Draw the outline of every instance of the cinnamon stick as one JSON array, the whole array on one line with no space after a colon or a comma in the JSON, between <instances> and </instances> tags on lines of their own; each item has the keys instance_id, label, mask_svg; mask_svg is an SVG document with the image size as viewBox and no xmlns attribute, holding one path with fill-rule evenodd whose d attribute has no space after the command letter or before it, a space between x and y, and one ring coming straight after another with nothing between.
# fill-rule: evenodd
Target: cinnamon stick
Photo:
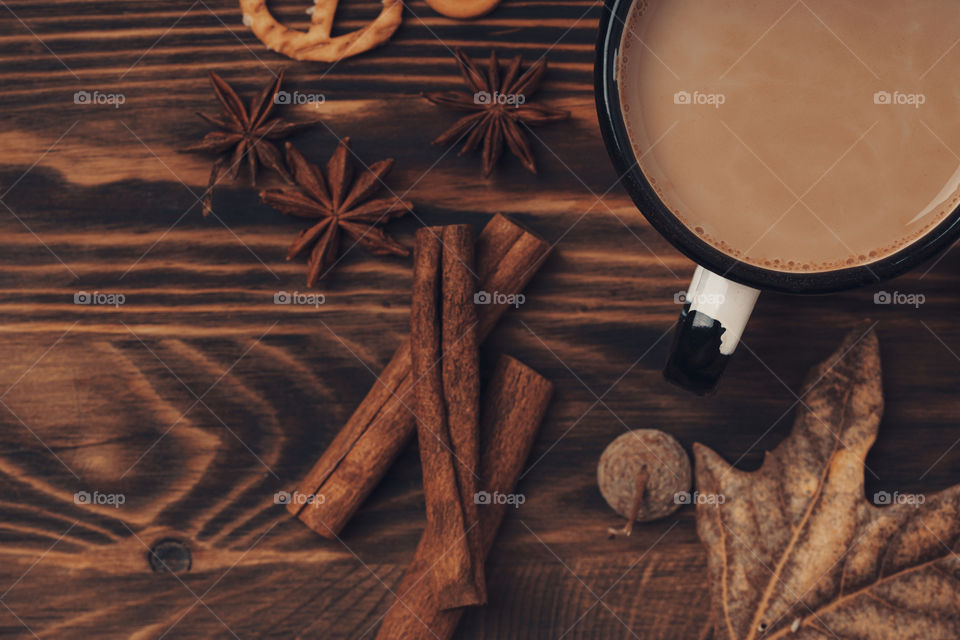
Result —
<instances>
[{"instance_id":1,"label":"cinnamon stick","mask_svg":"<svg viewBox=\"0 0 960 640\"><path fill-rule=\"evenodd\" d=\"M508 356L501 356L481 404L481 458L480 467L481 485L490 496L506 495L513 492L536 437L537 432L553 391L552 384L524 364ZM434 546L433 540L425 534L421 537L413 561L396 591L398 598L390 605L376 638L386 640L450 640L465 609L442 610L437 603L429 574L445 550ZM481 537L485 556L489 554L508 505L492 498L479 506Z\"/></svg>"},{"instance_id":2,"label":"cinnamon stick","mask_svg":"<svg viewBox=\"0 0 960 640\"><path fill-rule=\"evenodd\" d=\"M321 536L334 538L381 479L402 450L415 430L415 418L410 409L413 402L410 343L406 339L347 423L296 489L301 494L322 496L324 500L294 501L288 504L288 510ZM484 228L478 238L475 252L479 291L509 295L519 294L542 264L551 248L546 241L503 215L496 215ZM502 297L477 306L477 338L481 343L511 304Z\"/></svg>"},{"instance_id":3,"label":"cinnamon stick","mask_svg":"<svg viewBox=\"0 0 960 640\"><path fill-rule=\"evenodd\" d=\"M438 606L443 609L482 604L486 602L482 547L475 499L478 452L479 365L476 327L473 229L468 224L420 229L416 235L411 313L411 356L415 390L417 424L427 516L426 535L432 538L435 547L446 549L431 573Z\"/></svg>"}]
</instances>

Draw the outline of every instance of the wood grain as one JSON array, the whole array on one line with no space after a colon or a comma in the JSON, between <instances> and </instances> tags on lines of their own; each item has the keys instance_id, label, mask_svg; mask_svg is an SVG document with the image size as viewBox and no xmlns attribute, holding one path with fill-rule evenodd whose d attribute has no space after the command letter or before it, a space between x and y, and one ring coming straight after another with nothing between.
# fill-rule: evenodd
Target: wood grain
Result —
<instances>
[{"instance_id":1,"label":"wood grain","mask_svg":"<svg viewBox=\"0 0 960 640\"><path fill-rule=\"evenodd\" d=\"M423 507L417 451L408 449L337 541L323 541L274 503L274 494L301 479L352 412L408 330L410 262L351 250L321 291L327 298L320 308L273 304L276 291L304 291L305 264L284 261L285 249L301 226L260 203L247 185L221 187L213 202L218 217L201 218L199 204L210 160L178 151L206 131L194 110L215 110L205 71L215 69L248 96L277 68L288 69L287 88L326 96L323 105L285 108L291 120L321 114L325 123L295 140L310 160L323 161L346 134L362 161L397 158L388 185L416 205L415 215L390 225L407 247L422 224L482 224L501 210L559 244L526 293L526 302L499 325L481 356L488 369L498 352L508 352L552 380L558 389L519 489L529 500L505 521L489 562L490 605L465 617L457 638L559 638L622 638L705 639L709 628L703 558L689 507L672 519L638 527L630 539L607 540L606 527L620 523L595 488L595 465L604 446L628 427L666 428L687 447L699 440L746 469L786 435L804 372L832 351L846 329L869 317L878 323L888 405L877 444L868 457L867 490L930 492L960 482L956 397L960 348L960 250L884 286L885 290L925 294L922 307L873 305L874 288L817 298L764 294L717 396L699 400L670 387L659 376L677 309L673 294L686 287L694 266L651 230L619 185L599 139L591 79L598 5L583 0L508 0L484 18L461 23L436 16L422 1L411 2L392 42L373 52L332 65L296 63L266 51L242 25L235 0L180 2L12 0L0 7L0 354L0 636L54 638L371 638L423 530ZM491 47L533 59L549 51L550 71L538 98L572 113L571 121L535 130L539 176L530 176L512 156L484 180L478 155L464 156L427 144L457 117L427 105L418 92L461 86L449 49L457 45L483 60ZM151 570L147 549L168 537L182 542L191 553L190 571L176 576ZM377 13L379 2L343 2L337 29L355 29ZM275 0L270 8L290 26L307 27L306 1ZM77 90L124 94L120 108L73 103ZM75 293L98 291L126 296L120 307L73 304ZM77 505L78 491L124 494L124 505ZM941 64L960 63L958 47Z\"/></svg>"}]
</instances>

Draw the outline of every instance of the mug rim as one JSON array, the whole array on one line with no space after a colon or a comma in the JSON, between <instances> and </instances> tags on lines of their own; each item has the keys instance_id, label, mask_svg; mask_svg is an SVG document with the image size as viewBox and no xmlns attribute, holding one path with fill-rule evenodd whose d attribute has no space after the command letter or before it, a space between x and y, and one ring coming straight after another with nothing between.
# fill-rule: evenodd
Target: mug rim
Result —
<instances>
[{"instance_id":1,"label":"mug rim","mask_svg":"<svg viewBox=\"0 0 960 640\"><path fill-rule=\"evenodd\" d=\"M620 95L616 75L622 36L627 16L637 0L605 0L600 21L595 53L594 84L596 107L603 140L619 177L640 212L661 235L685 256L709 270L728 279L753 288L791 293L830 293L882 282L903 274L947 247L960 233L960 204L929 232L900 250L873 262L847 268L809 273L777 271L746 263L713 247L684 225L660 198L639 166L627 130L620 106Z\"/></svg>"}]
</instances>

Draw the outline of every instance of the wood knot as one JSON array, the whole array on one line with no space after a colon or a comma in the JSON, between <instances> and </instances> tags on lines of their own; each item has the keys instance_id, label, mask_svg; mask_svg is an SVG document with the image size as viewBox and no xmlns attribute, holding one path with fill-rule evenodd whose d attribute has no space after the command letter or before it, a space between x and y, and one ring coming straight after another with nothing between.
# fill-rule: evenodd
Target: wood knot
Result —
<instances>
[{"instance_id":1,"label":"wood knot","mask_svg":"<svg viewBox=\"0 0 960 640\"><path fill-rule=\"evenodd\" d=\"M155 573L164 573L168 572L177 574L186 572L191 568L192 562L191 554L187 546L181 541L171 538L165 538L155 543L149 552L147 558L150 566Z\"/></svg>"}]
</instances>

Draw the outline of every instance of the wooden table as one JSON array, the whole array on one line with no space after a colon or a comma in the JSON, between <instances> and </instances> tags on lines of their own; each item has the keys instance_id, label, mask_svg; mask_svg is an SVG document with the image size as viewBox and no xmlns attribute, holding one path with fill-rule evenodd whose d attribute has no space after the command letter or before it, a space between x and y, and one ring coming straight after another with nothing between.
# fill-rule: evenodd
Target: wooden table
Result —
<instances>
[{"instance_id":1,"label":"wooden table","mask_svg":"<svg viewBox=\"0 0 960 640\"><path fill-rule=\"evenodd\" d=\"M235 0L184 2L8 0L0 6L2 69L0 253L0 421L0 633L7 638L371 638L421 534L424 508L416 448L409 448L337 542L323 541L273 502L305 473L357 405L407 330L410 261L351 251L320 291L327 297L321 308L274 305L275 292L304 290L305 264L284 261L286 247L302 224L273 212L244 184L217 190L216 217L202 218L197 198L205 186L210 160L178 151L207 130L193 111L216 111L205 72L215 68L247 95L284 67L290 89L324 94L324 105L286 108L291 120L321 115L326 123L296 138L308 158L323 162L344 135L364 161L397 158L390 184L416 203L416 214L390 226L407 246L421 224L483 223L497 212L508 213L559 245L527 292L527 303L504 319L483 353L487 366L499 351L519 357L554 381L558 391L520 486L528 501L507 517L490 561L490 605L464 617L457 638L708 638L709 605L692 507L637 529L631 539L606 539L606 527L620 523L594 485L596 462L605 445L627 428L662 428L686 445L701 441L748 470L787 433L806 371L831 351L847 329L871 317L882 340L888 411L868 462L867 490L931 492L960 481L956 420L960 338L959 250L883 288L926 296L922 307L874 305L875 288L826 297L764 295L718 395L699 399L669 386L659 377L677 310L673 294L685 288L694 266L651 230L619 185L602 146L593 105L592 62L599 7L583 0L507 1L488 17L461 24L439 17L420 1L409 3L401 29L387 46L335 65L297 63L269 52L243 27ZM484 180L478 155L460 157L428 143L456 117L426 104L418 92L461 86L449 49L456 44L483 59L492 47L534 59L549 50L550 76L539 98L572 112L571 122L537 129L538 176L527 174L512 156ZM377 5L345 2L340 28L357 28L376 13ZM306 27L303 2L279 0L270 5L290 25ZM124 95L122 106L74 104L80 90ZM121 306L74 304L79 292L124 295ZM147 558L156 545L180 573L155 572ZM103 501L122 494L123 504L76 504L78 491Z\"/></svg>"}]
</instances>

